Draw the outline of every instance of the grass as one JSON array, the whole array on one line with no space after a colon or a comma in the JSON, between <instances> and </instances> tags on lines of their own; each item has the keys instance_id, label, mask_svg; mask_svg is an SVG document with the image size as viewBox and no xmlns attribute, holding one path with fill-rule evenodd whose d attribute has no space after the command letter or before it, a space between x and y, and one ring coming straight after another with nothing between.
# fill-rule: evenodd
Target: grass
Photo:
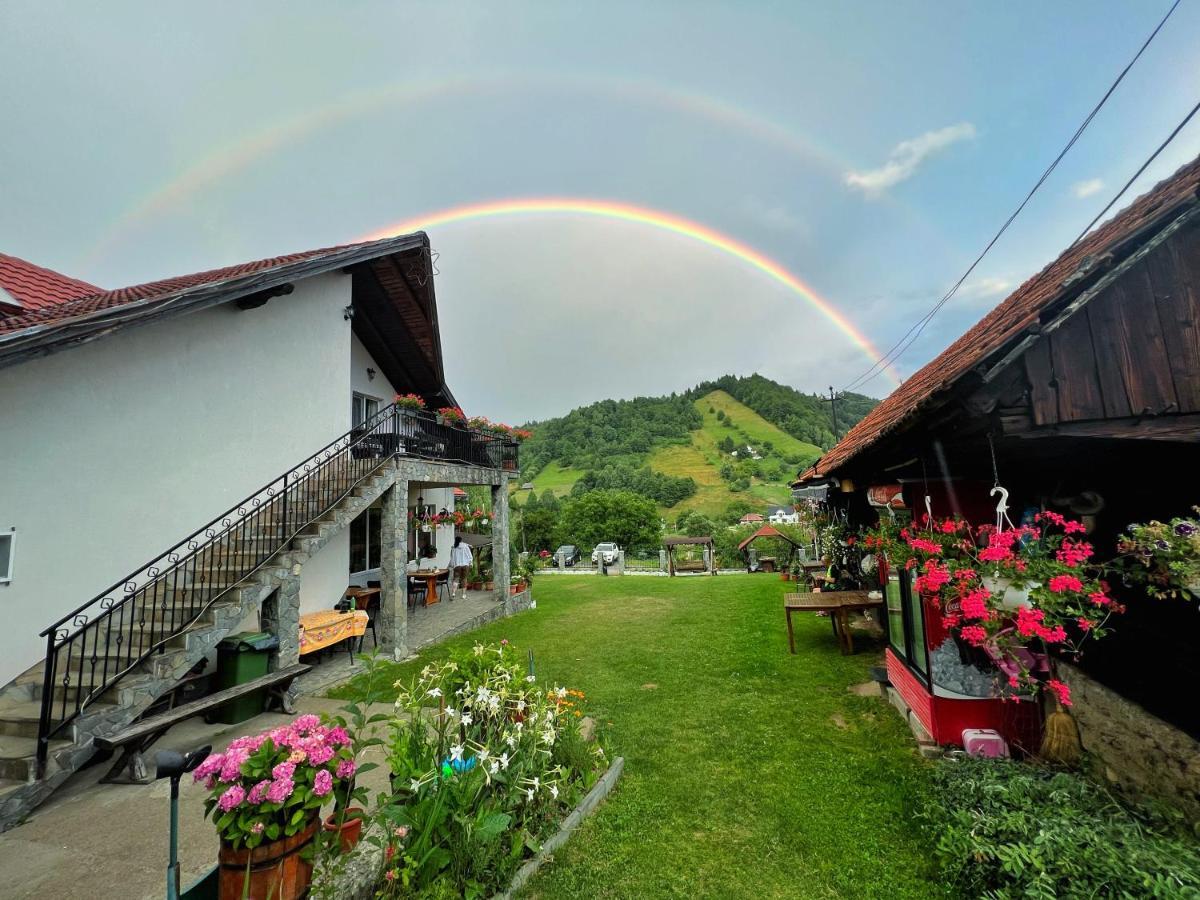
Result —
<instances>
[{"instance_id":1,"label":"grass","mask_svg":"<svg viewBox=\"0 0 1200 900\"><path fill-rule=\"evenodd\" d=\"M557 496L562 497L569 493L576 481L583 476L584 471L576 468L563 467L559 462L555 461L546 466L532 481L535 492L539 495L549 489Z\"/></svg>"},{"instance_id":2,"label":"grass","mask_svg":"<svg viewBox=\"0 0 1200 900\"><path fill-rule=\"evenodd\" d=\"M560 576L536 582L537 609L456 639L386 673L388 680L410 673L450 648L506 638L535 652L539 679L584 690L613 754L626 757L625 772L614 793L526 888L525 898L772 897L928 897L941 895L925 843L910 814L930 775L900 718L882 700L850 694L848 686L866 681L875 651L844 658L838 652L827 620L797 616L797 655L788 655L780 603L784 584L766 576L667 579ZM352 684L339 693L354 696L365 686Z\"/></svg>"},{"instance_id":3,"label":"grass","mask_svg":"<svg viewBox=\"0 0 1200 900\"><path fill-rule=\"evenodd\" d=\"M783 456L801 455L812 460L823 453L818 447L798 440L780 429L723 391L713 391L694 402L703 419L702 427L692 433L690 445L657 447L649 456L647 462L651 469L680 477L691 476L697 483L697 493L673 507L659 511L671 520L686 510L697 511L711 518L719 518L731 502L740 498L762 507L788 503L790 499L790 481L794 474L789 469L787 479L752 479L749 491L735 492L720 478L719 467L730 458L719 450L719 441L728 436L741 448L747 441L759 450L764 442L770 441L774 447L766 462L771 463ZM716 418L716 411L722 411L734 427L727 426Z\"/></svg>"}]
</instances>

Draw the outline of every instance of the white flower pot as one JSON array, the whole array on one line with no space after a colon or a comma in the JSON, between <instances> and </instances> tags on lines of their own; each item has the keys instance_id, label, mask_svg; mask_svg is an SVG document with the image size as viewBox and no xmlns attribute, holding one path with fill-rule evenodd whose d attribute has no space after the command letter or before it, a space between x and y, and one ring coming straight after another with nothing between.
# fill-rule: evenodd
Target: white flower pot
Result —
<instances>
[{"instance_id":1,"label":"white flower pot","mask_svg":"<svg viewBox=\"0 0 1200 900\"><path fill-rule=\"evenodd\" d=\"M1022 605L1030 605L1029 593L1031 588L1037 586L1035 582L1023 587L1018 587L1012 584L1012 579L993 575L983 577L983 583L988 591L994 594L1001 594L1000 605L1008 609L1014 609Z\"/></svg>"}]
</instances>

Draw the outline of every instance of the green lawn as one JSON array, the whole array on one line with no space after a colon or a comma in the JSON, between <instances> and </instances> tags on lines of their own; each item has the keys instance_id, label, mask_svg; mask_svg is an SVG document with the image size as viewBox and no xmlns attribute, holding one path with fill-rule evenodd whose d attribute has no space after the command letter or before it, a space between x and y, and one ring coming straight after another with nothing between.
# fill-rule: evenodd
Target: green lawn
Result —
<instances>
[{"instance_id":1,"label":"green lawn","mask_svg":"<svg viewBox=\"0 0 1200 900\"><path fill-rule=\"evenodd\" d=\"M927 897L941 895L927 850L910 812L926 784L927 770L899 716L882 699L852 695L847 687L867 680L868 667L879 659L877 649L846 658L838 654L827 618L797 617L797 656L788 655L781 606L784 584L765 575L679 578L555 576L535 582L536 609L459 638L385 674L389 679L408 674L449 648L506 638L535 652L539 678L583 690L613 752L626 758L625 772L613 794L521 895L528 898L787 897Z\"/></svg>"},{"instance_id":2,"label":"green lawn","mask_svg":"<svg viewBox=\"0 0 1200 900\"><path fill-rule=\"evenodd\" d=\"M548 489L558 496L565 496L584 473L583 470L564 467L556 461L549 464L532 480L534 490L539 496Z\"/></svg>"}]
</instances>

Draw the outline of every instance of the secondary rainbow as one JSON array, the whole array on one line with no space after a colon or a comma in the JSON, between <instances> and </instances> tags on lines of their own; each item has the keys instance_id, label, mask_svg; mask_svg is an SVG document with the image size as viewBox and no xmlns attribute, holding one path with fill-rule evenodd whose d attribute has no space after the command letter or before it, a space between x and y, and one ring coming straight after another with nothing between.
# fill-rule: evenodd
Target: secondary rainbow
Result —
<instances>
[{"instance_id":1,"label":"secondary rainbow","mask_svg":"<svg viewBox=\"0 0 1200 900\"><path fill-rule=\"evenodd\" d=\"M625 203L583 198L545 197L499 200L458 206L399 221L363 236L358 240L373 240L451 224L509 216L536 215L587 215L645 225L686 237L726 253L753 267L794 292L825 316L875 363L882 355L836 306L779 263L740 241L694 221L667 212ZM884 374L896 386L899 382L899 373L889 365Z\"/></svg>"}]
</instances>

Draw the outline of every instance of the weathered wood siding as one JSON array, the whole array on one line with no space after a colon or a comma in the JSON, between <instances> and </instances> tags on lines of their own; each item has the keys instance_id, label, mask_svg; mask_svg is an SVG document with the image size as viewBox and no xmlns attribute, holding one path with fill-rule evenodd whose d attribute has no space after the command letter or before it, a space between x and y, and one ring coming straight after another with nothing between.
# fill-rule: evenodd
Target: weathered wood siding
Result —
<instances>
[{"instance_id":1,"label":"weathered wood siding","mask_svg":"<svg viewBox=\"0 0 1200 900\"><path fill-rule=\"evenodd\" d=\"M1029 386L1034 425L1200 413L1200 228L1192 227L1174 235L1025 354L1024 363Z\"/></svg>"}]
</instances>

